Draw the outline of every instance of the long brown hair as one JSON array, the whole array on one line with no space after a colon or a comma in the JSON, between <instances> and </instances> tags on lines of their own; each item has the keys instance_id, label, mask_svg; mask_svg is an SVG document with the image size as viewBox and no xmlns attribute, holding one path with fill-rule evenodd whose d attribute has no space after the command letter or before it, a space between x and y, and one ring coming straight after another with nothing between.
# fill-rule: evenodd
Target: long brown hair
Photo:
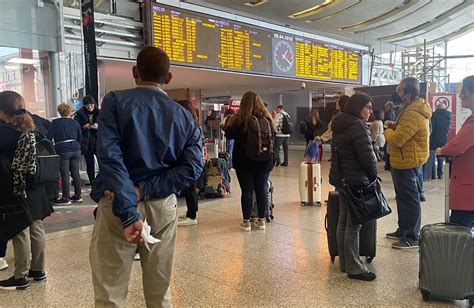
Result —
<instances>
[{"instance_id":1,"label":"long brown hair","mask_svg":"<svg viewBox=\"0 0 474 308\"><path fill-rule=\"evenodd\" d=\"M16 92L10 91L5 91L0 93L0 111L4 112L8 117L8 123L12 125L14 128L23 133L26 132L32 132L36 129L32 118L29 114L25 109L25 102L22 96Z\"/></svg>"},{"instance_id":2,"label":"long brown hair","mask_svg":"<svg viewBox=\"0 0 474 308\"><path fill-rule=\"evenodd\" d=\"M229 120L229 126L235 126L235 125L243 127L243 131L247 131L249 119L253 116L257 118L266 118L270 123L273 127L273 120L271 115L264 105L264 104L260 97L256 93L251 91L246 91L241 100L240 107L236 114Z\"/></svg>"},{"instance_id":3,"label":"long brown hair","mask_svg":"<svg viewBox=\"0 0 474 308\"><path fill-rule=\"evenodd\" d=\"M198 123L199 120L198 117L196 110L195 110L191 101L184 99L186 100L176 100L176 102L186 109L192 116L195 122Z\"/></svg>"},{"instance_id":4,"label":"long brown hair","mask_svg":"<svg viewBox=\"0 0 474 308\"><path fill-rule=\"evenodd\" d=\"M311 121L314 126L317 125L317 124L320 120L319 113L318 109L313 109L311 113Z\"/></svg>"}]
</instances>

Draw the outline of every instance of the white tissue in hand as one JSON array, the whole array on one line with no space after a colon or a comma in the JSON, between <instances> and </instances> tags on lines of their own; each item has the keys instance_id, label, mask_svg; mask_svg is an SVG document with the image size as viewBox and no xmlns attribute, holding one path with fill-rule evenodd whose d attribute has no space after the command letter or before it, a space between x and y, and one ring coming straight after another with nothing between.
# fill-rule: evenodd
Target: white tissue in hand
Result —
<instances>
[{"instance_id":1,"label":"white tissue in hand","mask_svg":"<svg viewBox=\"0 0 474 308\"><path fill-rule=\"evenodd\" d=\"M150 244L155 244L161 241L158 239L157 239L151 235L151 228L145 220L143 224L143 227L141 232L141 236L144 241L144 244L146 248L150 251Z\"/></svg>"}]
</instances>

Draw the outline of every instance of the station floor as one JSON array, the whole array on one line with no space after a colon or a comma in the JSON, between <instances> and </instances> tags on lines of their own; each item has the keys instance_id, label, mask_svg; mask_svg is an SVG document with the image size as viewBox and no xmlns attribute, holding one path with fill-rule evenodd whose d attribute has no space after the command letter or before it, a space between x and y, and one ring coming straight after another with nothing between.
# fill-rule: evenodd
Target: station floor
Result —
<instances>
[{"instance_id":1,"label":"station floor","mask_svg":"<svg viewBox=\"0 0 474 308\"><path fill-rule=\"evenodd\" d=\"M418 307L422 306L455 307L467 307L467 301L437 301L424 302L418 288L418 252L391 249L392 240L385 239L385 233L394 231L397 223L396 207L390 174L380 164L379 171L384 191L394 212L389 216L379 220L377 234L377 256L368 267L378 275L374 282L353 281L339 271L337 260L332 264L328 253L326 233L324 226L325 206L300 206L298 188L298 167L303 155L302 151L291 150L289 167L277 167L271 174L274 186L275 220L268 224L265 231L253 230L248 233L240 232L238 226L241 219L240 190L234 173L232 179L232 194L226 199L216 199L200 204L198 225L179 227L172 290L172 302L175 307L266 306L301 307L364 306ZM57 208L57 212L45 221L47 237L46 283L33 283L30 289L23 291L0 291L0 307L89 307L93 306L93 292L88 255L88 249L92 227L91 213L94 206L87 198L82 205ZM422 204L422 224L441 222L444 216L444 180L425 181L427 201ZM127 303L127 307L144 307L140 262L134 262ZM323 201L332 187L327 183L329 167L327 154L322 163L323 185ZM13 256L10 243L7 256L10 269L0 272L0 279L6 279L12 274ZM179 210L180 214L186 211L182 205Z\"/></svg>"}]
</instances>

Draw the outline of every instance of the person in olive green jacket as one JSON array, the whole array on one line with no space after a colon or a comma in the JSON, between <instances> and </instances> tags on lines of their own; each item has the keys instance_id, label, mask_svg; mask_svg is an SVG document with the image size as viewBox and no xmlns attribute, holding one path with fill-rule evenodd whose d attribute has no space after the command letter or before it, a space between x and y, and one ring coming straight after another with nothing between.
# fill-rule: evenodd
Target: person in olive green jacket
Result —
<instances>
[{"instance_id":1,"label":"person in olive green jacket","mask_svg":"<svg viewBox=\"0 0 474 308\"><path fill-rule=\"evenodd\" d=\"M385 235L389 238L399 240L391 246L397 249L405 249L418 248L421 220L420 192L417 187L417 177L421 167L426 163L429 157L429 123L432 112L425 100L419 97L419 83L415 78L409 77L401 81L396 89L396 93L400 98L403 108L397 117L396 122L386 121L387 129L384 133L387 141L390 146L390 156L392 171L392 177L395 189L398 214L398 230Z\"/></svg>"}]
</instances>

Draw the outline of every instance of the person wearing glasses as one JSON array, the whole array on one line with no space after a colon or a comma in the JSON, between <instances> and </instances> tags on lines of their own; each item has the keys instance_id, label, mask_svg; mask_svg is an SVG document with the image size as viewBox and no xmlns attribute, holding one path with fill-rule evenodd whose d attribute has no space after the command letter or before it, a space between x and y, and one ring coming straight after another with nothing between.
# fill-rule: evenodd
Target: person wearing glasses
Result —
<instances>
[{"instance_id":1,"label":"person wearing glasses","mask_svg":"<svg viewBox=\"0 0 474 308\"><path fill-rule=\"evenodd\" d=\"M450 222L462 224L474 229L474 204L472 201L474 198L474 75L466 77L463 81L462 88L460 96L462 107L471 110L471 115L467 118L458 134L453 138L444 146L436 150L436 155L445 156L452 158L452 165L449 190L450 192L449 206L451 210Z\"/></svg>"}]
</instances>

